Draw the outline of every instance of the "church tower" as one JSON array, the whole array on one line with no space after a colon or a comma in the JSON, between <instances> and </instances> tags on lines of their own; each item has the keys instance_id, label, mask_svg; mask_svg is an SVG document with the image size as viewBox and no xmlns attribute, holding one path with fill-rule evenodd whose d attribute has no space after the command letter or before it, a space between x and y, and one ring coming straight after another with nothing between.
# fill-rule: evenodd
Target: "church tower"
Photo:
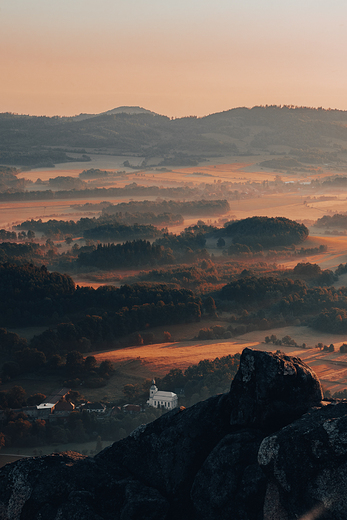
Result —
<instances>
[{"instance_id":1,"label":"church tower","mask_svg":"<svg viewBox=\"0 0 347 520\"><path fill-rule=\"evenodd\" d=\"M158 389L155 384L155 379L153 379L152 382L152 384L150 388L150 398L154 396L154 394L158 392Z\"/></svg>"}]
</instances>

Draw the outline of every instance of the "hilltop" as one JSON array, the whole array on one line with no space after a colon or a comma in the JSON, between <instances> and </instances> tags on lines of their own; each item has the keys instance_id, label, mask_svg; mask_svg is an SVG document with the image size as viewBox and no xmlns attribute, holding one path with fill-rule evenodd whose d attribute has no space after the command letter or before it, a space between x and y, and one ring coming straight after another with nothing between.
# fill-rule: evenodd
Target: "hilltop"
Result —
<instances>
[{"instance_id":1,"label":"hilltop","mask_svg":"<svg viewBox=\"0 0 347 520\"><path fill-rule=\"evenodd\" d=\"M265 161L264 168L288 168L324 164L344 164L346 159L347 111L329 110L301 107L258 106L251 108L237 108L199 118L193 116L174 119L150 111L140 107L120 107L98 114L83 114L73 117L39 117L6 113L0 114L0 164L15 165L39 164L40 155L48 162L50 155L53 163L68 161L67 153L82 153L88 161L87 153L100 153L114 155L133 155L145 157L143 165L144 169L149 159L157 157L163 166L192 164L208 158L227 155L242 156L272 155L277 157Z\"/></svg>"}]
</instances>

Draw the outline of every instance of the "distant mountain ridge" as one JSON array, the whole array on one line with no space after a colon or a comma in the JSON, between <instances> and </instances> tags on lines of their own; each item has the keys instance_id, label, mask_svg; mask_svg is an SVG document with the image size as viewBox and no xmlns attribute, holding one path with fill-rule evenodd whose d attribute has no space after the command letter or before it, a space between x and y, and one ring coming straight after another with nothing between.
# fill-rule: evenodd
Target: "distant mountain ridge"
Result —
<instances>
[{"instance_id":1,"label":"distant mountain ridge","mask_svg":"<svg viewBox=\"0 0 347 520\"><path fill-rule=\"evenodd\" d=\"M71 117L76 121L81 121L87 119L105 115L111 115L123 113L128 114L145 114L160 115L156 113L138 106L122 106L100 113L96 114L92 114L82 113L78 115Z\"/></svg>"},{"instance_id":2,"label":"distant mountain ridge","mask_svg":"<svg viewBox=\"0 0 347 520\"><path fill-rule=\"evenodd\" d=\"M99 114L83 114L73 117L47 117L25 116L6 113L0 115L0 164L7 165L46 165L51 157L51 163L66 162L69 157L57 157L58 152L65 155L75 151L85 154L99 152L115 155L131 155L145 157L144 168L152 157L163 158L165 166L178 166L194 164L211 157L272 155L277 156L276 161L259 165L265 168L286 169L294 167L302 168L306 165L333 165L344 168L347 160L347 111L285 106L259 106L251 108L240 107L202 117L187 117L172 119L141 107L118 107Z\"/></svg>"}]
</instances>

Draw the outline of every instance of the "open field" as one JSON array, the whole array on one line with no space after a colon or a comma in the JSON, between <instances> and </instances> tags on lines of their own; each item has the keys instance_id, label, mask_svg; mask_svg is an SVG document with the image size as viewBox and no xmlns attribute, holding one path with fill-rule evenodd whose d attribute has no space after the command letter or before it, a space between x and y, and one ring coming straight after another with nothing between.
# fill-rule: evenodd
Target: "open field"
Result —
<instances>
[{"instance_id":1,"label":"open field","mask_svg":"<svg viewBox=\"0 0 347 520\"><path fill-rule=\"evenodd\" d=\"M333 392L347 388L347 354L341 354L338 350L341 344L347 340L346 335L331 335L314 331L307 327L297 327L293 326L263 331L255 331L241 336L234 340L184 341L133 347L94 354L99 363L105 359L110 359L117 364L129 363L127 371L129 376L132 372L135 377L161 377L173 368L186 369L189 365L196 364L203 359L213 359L242 352L245 347L274 352L279 349L289 355L294 355L299 357L304 361L308 363L321 379L323 386ZM267 344L263 342L265 337L274 334L279 338L289 335L299 344L306 343L307 349L283 346L277 347L271 343ZM333 343L337 352L327 353L315 348L318 341L328 345Z\"/></svg>"},{"instance_id":2,"label":"open field","mask_svg":"<svg viewBox=\"0 0 347 520\"><path fill-rule=\"evenodd\" d=\"M108 187L114 186L121 187L133 182L147 186L154 185L166 187L187 185L192 186L202 183L210 183L228 181L240 184L243 191L249 190L247 184L254 182L273 181L278 174L286 183L301 181L308 183L312 180L324 176L341 174L340 171L330 171L329 167L324 167L317 171L313 169L309 172L298 172L269 170L259 166L259 162L272 157L267 155L254 157L225 157L215 158L210 162L205 162L193 167L168 167L166 172L154 168L150 170L135 170L122 166L125 159L135 165L140 164L144 158L136 157L91 155L92 161L80 163L66 163L56 168L39 168L21 172L18 177L36 181L39 177L43 180L59 176L68 176L77 177L84 169L97 168L109 170L121 170L126 172L125 176L111 182L99 179L96 185ZM337 198L333 200L320 200L318 196L327 194L323 190L314 192L306 185L302 185L301 191L292 193L265 194L258 198L251 198L231 202L231 211L229 217L243 218L256 215L283 216L292 219L304 219L315 220L326 213L344 210L347 192L342 189L337 189L333 192L329 191L329 195ZM63 218L76 220L87 215L70 208L74 203L82 204L88 200L71 199L64 201L42 201L3 203L0 208L0 227L7 227L29 218L48 220L48 218ZM185 226L195 222L199 217L185 221ZM306 201L308 195L317 196L316 200L312 199ZM114 203L120 200L107 199ZM94 180L89 186L96 186Z\"/></svg>"},{"instance_id":3,"label":"open field","mask_svg":"<svg viewBox=\"0 0 347 520\"><path fill-rule=\"evenodd\" d=\"M310 365L321 379L324 387L334 392L347 387L347 354L342 355L338 352L328 353L317 351L314 347L320 342L327 345L334 344L337 351L342 343L347 342L347 337L343 335L328 334L316 331L306 326L288 326L283 328L250 332L234 339L226 340L210 340L206 341L194 340L201 328L207 328L217 324L226 327L230 324L222 317L218 320L208 319L198 322L169 326L162 326L151 329L157 339L162 338L165 330L171 333L173 341L169 343L159 343L151 345L127 347L114 350L89 352L83 355L94 355L99 363L106 359L110 359L115 365L116 373L108 382L107 386L95 389L84 388L80 390L86 399L93 400L105 399L111 401L115 401L123 398L123 388L126 383L140 383L145 379L156 377L162 377L173 368L184 370L190 365L198 363L201 359L212 359L241 352L246 347L270 351L281 350L288 354L300 357ZM28 376L17 378L16 383L24 388L29 396L38 392L42 392L47 395L63 384L59 375L52 378L34 376ZM306 342L307 349L300 349L264 343L264 338L273 334L280 338L288 335L296 341L299 346ZM13 330L23 336L29 338L40 330L34 328ZM2 385L2 390L7 390L12 385L10 382ZM340 278L346 278L347 283L347 274ZM346 369L342 366L346 362Z\"/></svg>"}]
</instances>

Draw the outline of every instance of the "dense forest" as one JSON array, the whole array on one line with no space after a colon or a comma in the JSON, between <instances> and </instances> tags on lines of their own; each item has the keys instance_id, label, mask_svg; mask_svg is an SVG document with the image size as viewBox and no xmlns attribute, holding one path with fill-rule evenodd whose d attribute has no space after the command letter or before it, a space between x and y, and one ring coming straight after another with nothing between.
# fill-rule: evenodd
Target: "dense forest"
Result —
<instances>
[{"instance_id":1,"label":"dense forest","mask_svg":"<svg viewBox=\"0 0 347 520\"><path fill-rule=\"evenodd\" d=\"M159 235L159 231L147 220L152 220L158 225L165 223L182 223L183 219L181 215L164 214L157 216L153 214L145 214L142 220L142 214L133 214L125 213L124 215L119 213L115 215L95 217L91 218L86 217L82 218L77 221L69 220L59 220L53 219L43 222L42 219L25 221L14 227L18 230L30 230L51 238L60 238L65 236L78 237L83 236L88 239L113 240L125 240L144 237L154 237ZM0 229L0 238L4 238L1 235Z\"/></svg>"},{"instance_id":2,"label":"dense forest","mask_svg":"<svg viewBox=\"0 0 347 520\"><path fill-rule=\"evenodd\" d=\"M160 265L171 264L175 262L172 252L158 244L152 244L148 241L142 240L136 240L120 244L99 244L95 250L88 253L80 253L77 262L78 266L91 266L103 269L110 270L125 267L139 267L151 265Z\"/></svg>"},{"instance_id":3,"label":"dense forest","mask_svg":"<svg viewBox=\"0 0 347 520\"><path fill-rule=\"evenodd\" d=\"M243 244L253 246L257 244L267 248L275 246L287 246L300 243L306 239L309 233L308 228L304 225L283 217L269 218L271 217L252 217L233 222L225 227L225 234L232 237L234 243Z\"/></svg>"}]
</instances>

